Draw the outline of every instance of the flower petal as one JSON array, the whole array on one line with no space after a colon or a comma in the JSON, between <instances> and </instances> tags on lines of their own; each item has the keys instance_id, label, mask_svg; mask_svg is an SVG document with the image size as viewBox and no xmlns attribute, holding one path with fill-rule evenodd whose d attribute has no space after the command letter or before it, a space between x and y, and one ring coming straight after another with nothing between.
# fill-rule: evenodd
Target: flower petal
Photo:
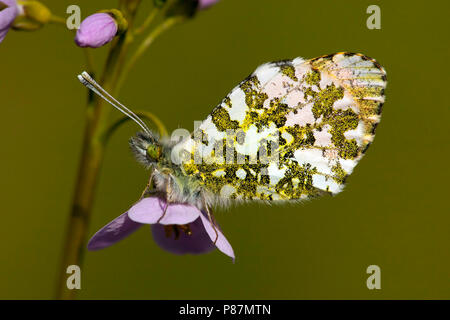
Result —
<instances>
[{"instance_id":1,"label":"flower petal","mask_svg":"<svg viewBox=\"0 0 450 320\"><path fill-rule=\"evenodd\" d=\"M0 30L0 44L6 36L7 32L8 34L9 29L2 29L4 30Z\"/></svg>"},{"instance_id":2,"label":"flower petal","mask_svg":"<svg viewBox=\"0 0 450 320\"><path fill-rule=\"evenodd\" d=\"M200 210L194 206L187 204L169 204L165 216L158 222L159 224L168 225L172 224L181 225L190 223L196 220L201 214Z\"/></svg>"},{"instance_id":3,"label":"flower petal","mask_svg":"<svg viewBox=\"0 0 450 320\"><path fill-rule=\"evenodd\" d=\"M0 11L0 41L1 43L8 32L10 26L15 19L19 12L19 9L17 4L15 0L0 0L0 2L1 2L7 6L7 7Z\"/></svg>"},{"instance_id":4,"label":"flower petal","mask_svg":"<svg viewBox=\"0 0 450 320\"><path fill-rule=\"evenodd\" d=\"M149 197L141 200L131 208L128 213L130 218L131 219L136 222L148 224L153 224L157 223L165 225L174 224L181 225L190 223L197 219L201 214L200 210L191 205L185 204L169 204L165 214L164 214L164 210L167 205L166 201L163 199L155 197ZM164 215L164 217L160 218Z\"/></svg>"},{"instance_id":5,"label":"flower petal","mask_svg":"<svg viewBox=\"0 0 450 320\"><path fill-rule=\"evenodd\" d=\"M215 247L205 230L203 224L199 218L188 225L192 233L191 235L186 235L182 230L176 240L173 234L169 237L166 234L163 225L157 224L151 225L152 234L155 242L163 249L174 254L200 254L212 251Z\"/></svg>"},{"instance_id":6,"label":"flower petal","mask_svg":"<svg viewBox=\"0 0 450 320\"><path fill-rule=\"evenodd\" d=\"M153 224L157 222L163 214L165 205L165 200L155 197L148 197L150 198L145 198L141 200L134 205L129 209L128 214L129 218L136 222L147 224Z\"/></svg>"},{"instance_id":7,"label":"flower petal","mask_svg":"<svg viewBox=\"0 0 450 320\"><path fill-rule=\"evenodd\" d=\"M129 218L127 213L124 213L109 223L97 232L89 241L88 246L88 250L97 250L105 248L121 240L129 235L138 229L142 224L134 222Z\"/></svg>"},{"instance_id":8,"label":"flower petal","mask_svg":"<svg viewBox=\"0 0 450 320\"><path fill-rule=\"evenodd\" d=\"M234 252L232 247L219 228L215 227L213 227L211 223L207 217L204 216L206 215L201 214L200 217L204 227L212 242L216 241L215 245L220 251L229 256L233 259L233 263L235 259L235 257ZM217 234L216 236L216 232L217 230ZM217 236L217 241L216 239Z\"/></svg>"}]
</instances>

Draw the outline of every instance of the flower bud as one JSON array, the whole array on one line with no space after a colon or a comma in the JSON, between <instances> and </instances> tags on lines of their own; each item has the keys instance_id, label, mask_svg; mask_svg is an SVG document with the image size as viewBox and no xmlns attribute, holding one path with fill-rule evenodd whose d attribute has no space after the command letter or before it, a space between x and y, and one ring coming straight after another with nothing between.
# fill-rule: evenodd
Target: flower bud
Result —
<instances>
[{"instance_id":1,"label":"flower bud","mask_svg":"<svg viewBox=\"0 0 450 320\"><path fill-rule=\"evenodd\" d=\"M40 28L49 22L51 17L51 12L46 6L41 3L37 1L17 1L20 6L21 12L15 20L11 26L16 30L22 30L29 31L36 30Z\"/></svg>"},{"instance_id":2,"label":"flower bud","mask_svg":"<svg viewBox=\"0 0 450 320\"><path fill-rule=\"evenodd\" d=\"M103 11L89 16L83 20L76 34L75 41L78 46L96 48L100 47L111 41L118 34L126 30L127 26L127 22L120 11L113 9L111 10Z\"/></svg>"},{"instance_id":3,"label":"flower bud","mask_svg":"<svg viewBox=\"0 0 450 320\"><path fill-rule=\"evenodd\" d=\"M0 43L2 42L9 30L11 26L11 25L19 13L19 8L16 2L16 0L0 0Z\"/></svg>"}]
</instances>

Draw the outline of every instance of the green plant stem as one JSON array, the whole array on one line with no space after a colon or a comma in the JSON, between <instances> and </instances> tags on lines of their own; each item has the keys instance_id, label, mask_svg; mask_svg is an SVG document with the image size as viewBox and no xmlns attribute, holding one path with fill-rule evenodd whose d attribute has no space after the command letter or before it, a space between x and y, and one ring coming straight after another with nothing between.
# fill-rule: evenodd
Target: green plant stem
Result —
<instances>
[{"instance_id":1,"label":"green plant stem","mask_svg":"<svg viewBox=\"0 0 450 320\"><path fill-rule=\"evenodd\" d=\"M100 166L103 156L103 146L96 137L98 133L102 116L102 104L98 98L95 97L90 99L87 111L87 123L84 135L82 151L74 195L67 230L64 249L57 290L57 299L75 299L76 290L68 290L66 283L68 275L64 272L69 265L76 265L81 266L91 212L94 196L94 191L97 183ZM110 53L111 56L114 50L122 50L121 46L116 46ZM113 64L116 60L111 60L109 65Z\"/></svg>"},{"instance_id":2,"label":"green plant stem","mask_svg":"<svg viewBox=\"0 0 450 320\"><path fill-rule=\"evenodd\" d=\"M86 244L87 232L90 220L95 191L97 183L104 152L104 141L101 139L103 130L105 130L108 111L102 99L89 95L86 117L87 122L84 134L82 151L76 184L67 229L63 254L58 279L56 295L56 299L74 299L77 290L68 290L66 283L68 276L65 271L69 265L76 265L81 266ZM116 87L117 73L120 73L121 68L120 63L123 63L129 43L128 39L129 33L127 32L114 40L111 47L100 82L105 89L113 93ZM128 19L130 26L133 20L135 11L129 14Z\"/></svg>"},{"instance_id":3,"label":"green plant stem","mask_svg":"<svg viewBox=\"0 0 450 320\"><path fill-rule=\"evenodd\" d=\"M181 22L185 20L186 18L180 16L176 16L166 19L148 34L148 35L140 45L136 51L129 60L125 66L123 72L120 76L117 83L117 91L120 91L124 81L131 70L137 61L157 38L160 35L165 31L176 24Z\"/></svg>"},{"instance_id":4,"label":"green plant stem","mask_svg":"<svg viewBox=\"0 0 450 320\"><path fill-rule=\"evenodd\" d=\"M64 25L66 24L66 20L65 18L54 15L51 15L49 22L51 23L58 24L64 24Z\"/></svg>"},{"instance_id":5,"label":"green plant stem","mask_svg":"<svg viewBox=\"0 0 450 320\"><path fill-rule=\"evenodd\" d=\"M87 72L89 73L91 77L95 78L95 65L92 53L89 48L83 48L84 56L85 54Z\"/></svg>"},{"instance_id":6,"label":"green plant stem","mask_svg":"<svg viewBox=\"0 0 450 320\"><path fill-rule=\"evenodd\" d=\"M156 7L154 7L142 25L134 31L135 35L138 35L144 32L154 20L160 11L160 9Z\"/></svg>"}]
</instances>

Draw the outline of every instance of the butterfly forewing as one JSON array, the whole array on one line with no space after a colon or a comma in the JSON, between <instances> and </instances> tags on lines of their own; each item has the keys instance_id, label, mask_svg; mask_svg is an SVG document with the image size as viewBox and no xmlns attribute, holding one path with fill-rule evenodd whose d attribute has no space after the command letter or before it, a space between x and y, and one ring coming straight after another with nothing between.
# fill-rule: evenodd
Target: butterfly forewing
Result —
<instances>
[{"instance_id":1,"label":"butterfly forewing","mask_svg":"<svg viewBox=\"0 0 450 320\"><path fill-rule=\"evenodd\" d=\"M225 198L251 200L283 200L302 199L327 193L336 194L342 190L346 179L361 158L374 137L375 128L380 120L381 108L384 101L384 89L386 85L385 70L373 60L360 54L338 53L309 60L297 59L264 64L235 88L210 114L192 134L190 138L184 141L176 147L184 153L182 168L187 175L194 176L210 192Z\"/></svg>"}]
</instances>

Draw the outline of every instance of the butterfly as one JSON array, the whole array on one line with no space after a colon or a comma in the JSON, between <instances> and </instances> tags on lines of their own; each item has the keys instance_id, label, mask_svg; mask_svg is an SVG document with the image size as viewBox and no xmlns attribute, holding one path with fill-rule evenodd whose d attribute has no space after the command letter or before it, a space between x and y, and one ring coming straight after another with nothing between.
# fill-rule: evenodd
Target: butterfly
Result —
<instances>
[{"instance_id":1,"label":"butterfly","mask_svg":"<svg viewBox=\"0 0 450 320\"><path fill-rule=\"evenodd\" d=\"M329 194L333 195L342 191L347 178L364 155L374 138L376 128L380 120L387 81L385 69L373 59L358 53L340 52L308 60L299 58L263 64L236 86L190 135L181 140L160 137L149 129L141 119L106 92L85 72L79 76L80 81L135 121L143 130L130 139L130 146L138 161L150 170L150 192L163 197L169 203L183 203L192 205L209 214L210 207L224 206L245 201L262 201L268 203L294 202Z\"/></svg>"}]
</instances>

